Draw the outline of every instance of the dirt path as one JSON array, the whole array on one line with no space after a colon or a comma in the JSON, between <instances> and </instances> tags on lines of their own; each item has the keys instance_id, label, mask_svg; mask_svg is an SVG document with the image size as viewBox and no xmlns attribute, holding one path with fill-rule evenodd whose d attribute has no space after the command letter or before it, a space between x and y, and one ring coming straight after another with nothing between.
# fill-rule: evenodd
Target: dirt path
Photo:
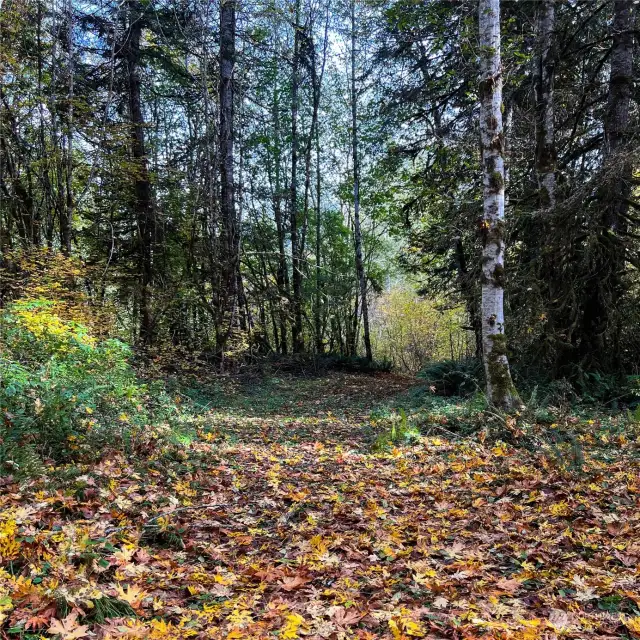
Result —
<instances>
[{"instance_id":1,"label":"dirt path","mask_svg":"<svg viewBox=\"0 0 640 640\"><path fill-rule=\"evenodd\" d=\"M224 387L200 393L200 401L207 421L220 440L260 444L274 443L291 444L310 442L321 442L327 444L340 444L346 448L368 450L379 432L371 422L371 412L389 408L408 391L420 385L415 379L389 374L367 375L334 373L328 376L304 378L286 377L246 382L230 381Z\"/></svg>"}]
</instances>

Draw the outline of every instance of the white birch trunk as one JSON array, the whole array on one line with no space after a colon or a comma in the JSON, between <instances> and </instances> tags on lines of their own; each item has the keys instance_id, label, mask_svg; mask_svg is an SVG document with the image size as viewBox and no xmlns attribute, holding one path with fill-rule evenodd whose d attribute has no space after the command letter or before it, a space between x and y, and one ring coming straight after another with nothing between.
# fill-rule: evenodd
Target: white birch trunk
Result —
<instances>
[{"instance_id":1,"label":"white birch trunk","mask_svg":"<svg viewBox=\"0 0 640 640\"><path fill-rule=\"evenodd\" d=\"M479 0L480 65L480 123L484 195L483 210L482 297L482 330L483 354L487 384L487 397L493 405L507 410L520 403L512 381L507 356L503 303L504 293L504 215L505 193L504 141L502 118L502 87L500 45L500 0Z\"/></svg>"}]
</instances>

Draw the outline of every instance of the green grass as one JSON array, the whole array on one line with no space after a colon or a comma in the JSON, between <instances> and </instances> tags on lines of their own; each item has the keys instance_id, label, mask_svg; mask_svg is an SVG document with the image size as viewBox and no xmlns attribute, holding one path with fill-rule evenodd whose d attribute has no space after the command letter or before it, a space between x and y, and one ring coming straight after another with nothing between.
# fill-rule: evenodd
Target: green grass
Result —
<instances>
[{"instance_id":1,"label":"green grass","mask_svg":"<svg viewBox=\"0 0 640 640\"><path fill-rule=\"evenodd\" d=\"M639 431L640 416L626 410L614 410L588 402L560 402L555 406L534 392L526 398L527 406L520 414L509 417L489 407L482 392L469 397L438 396L423 381L385 374L369 375L335 372L319 377L298 377L290 375L250 379L220 378L203 382L195 378L173 383L173 391L191 404L203 431L216 441L232 444L247 442L264 445L273 442L291 446L308 440L339 444L355 450L374 452L417 442L421 436L438 436L447 439L473 438L491 442L503 441L518 447L545 451L552 463L571 470L580 470L584 447L605 463L615 459L617 445L626 440L634 441Z\"/></svg>"}]
</instances>

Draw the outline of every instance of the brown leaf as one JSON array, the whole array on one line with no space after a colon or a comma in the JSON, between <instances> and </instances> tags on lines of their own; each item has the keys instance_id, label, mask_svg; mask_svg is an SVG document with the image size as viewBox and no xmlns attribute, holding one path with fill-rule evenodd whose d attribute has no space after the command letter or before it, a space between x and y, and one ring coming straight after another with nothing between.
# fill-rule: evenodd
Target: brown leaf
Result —
<instances>
[{"instance_id":1,"label":"brown leaf","mask_svg":"<svg viewBox=\"0 0 640 640\"><path fill-rule=\"evenodd\" d=\"M512 579L502 578L496 583L496 587L501 591L512 595L520 588L521 584L517 579Z\"/></svg>"},{"instance_id":2,"label":"brown leaf","mask_svg":"<svg viewBox=\"0 0 640 640\"><path fill-rule=\"evenodd\" d=\"M62 620L53 619L51 625L47 631L49 634L61 636L62 640L73 640L84 637L86 636L89 629L88 625L78 625L77 620L78 614L74 611Z\"/></svg>"},{"instance_id":3,"label":"brown leaf","mask_svg":"<svg viewBox=\"0 0 640 640\"><path fill-rule=\"evenodd\" d=\"M297 576L283 578L282 582L280 583L283 590L288 591L292 591L311 581L310 579L302 576L296 575Z\"/></svg>"},{"instance_id":4,"label":"brown leaf","mask_svg":"<svg viewBox=\"0 0 640 640\"><path fill-rule=\"evenodd\" d=\"M362 614L354 609L346 609L340 605L333 608L333 619L340 627L345 627L357 624L366 614Z\"/></svg>"},{"instance_id":5,"label":"brown leaf","mask_svg":"<svg viewBox=\"0 0 640 640\"><path fill-rule=\"evenodd\" d=\"M549 616L549 622L558 630L567 628L571 626L571 619L569 614L565 611L558 609L552 609Z\"/></svg>"}]
</instances>

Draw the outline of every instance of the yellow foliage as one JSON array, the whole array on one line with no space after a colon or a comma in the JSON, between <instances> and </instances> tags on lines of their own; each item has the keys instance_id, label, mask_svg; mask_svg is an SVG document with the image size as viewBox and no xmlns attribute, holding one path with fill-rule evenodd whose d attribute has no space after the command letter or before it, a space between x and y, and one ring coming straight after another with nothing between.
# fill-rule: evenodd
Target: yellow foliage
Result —
<instances>
[{"instance_id":1,"label":"yellow foliage","mask_svg":"<svg viewBox=\"0 0 640 640\"><path fill-rule=\"evenodd\" d=\"M428 361L460 358L471 354L473 350L473 337L462 327L468 323L464 309L460 307L446 308L437 301L419 297L412 289L397 287L377 298L372 306L370 314L373 350L377 360L389 360L397 369L416 374Z\"/></svg>"},{"instance_id":2,"label":"yellow foliage","mask_svg":"<svg viewBox=\"0 0 640 640\"><path fill-rule=\"evenodd\" d=\"M4 560L16 559L21 544L16 539L17 524L15 520L10 519L0 523L0 558Z\"/></svg>"},{"instance_id":3,"label":"yellow foliage","mask_svg":"<svg viewBox=\"0 0 640 640\"><path fill-rule=\"evenodd\" d=\"M404 638L420 638L425 636L426 634L424 627L419 621L411 617L409 611L403 608L400 613L400 615L398 615L388 621L388 625L395 640L401 640Z\"/></svg>"},{"instance_id":4,"label":"yellow foliage","mask_svg":"<svg viewBox=\"0 0 640 640\"><path fill-rule=\"evenodd\" d=\"M72 339L76 342L88 346L96 346L96 339L79 328L75 323L63 320L59 314L61 304L43 299L25 300L14 307L13 315L17 319L18 325L39 339L45 339L56 345L58 351L68 350ZM38 303L40 306L31 306L31 303Z\"/></svg>"},{"instance_id":5,"label":"yellow foliage","mask_svg":"<svg viewBox=\"0 0 640 640\"><path fill-rule=\"evenodd\" d=\"M280 637L289 640L293 640L299 637L299 633L305 630L305 620L301 615L294 613L287 615L285 623L281 631Z\"/></svg>"},{"instance_id":6,"label":"yellow foliage","mask_svg":"<svg viewBox=\"0 0 640 640\"><path fill-rule=\"evenodd\" d=\"M326 542L322 538L319 534L310 538L310 544L317 556L322 556L328 553L328 546Z\"/></svg>"},{"instance_id":7,"label":"yellow foliage","mask_svg":"<svg viewBox=\"0 0 640 640\"><path fill-rule=\"evenodd\" d=\"M632 618L628 618L624 616L621 616L621 621L630 632L636 637L640 637L640 615Z\"/></svg>"},{"instance_id":8,"label":"yellow foliage","mask_svg":"<svg viewBox=\"0 0 640 640\"><path fill-rule=\"evenodd\" d=\"M88 326L92 334L102 337L112 334L115 320L115 310L106 304L97 304L88 297L85 287L85 279L93 279L94 273L77 258L68 257L46 248L33 248L28 251L14 251L5 253L5 267L0 270L0 278L5 286L10 292L10 298L14 300L35 300L44 299L55 301L53 315L58 317L59 322L69 321ZM54 332L61 329L53 325L38 326L38 319L24 319L33 323L34 331Z\"/></svg>"}]
</instances>

